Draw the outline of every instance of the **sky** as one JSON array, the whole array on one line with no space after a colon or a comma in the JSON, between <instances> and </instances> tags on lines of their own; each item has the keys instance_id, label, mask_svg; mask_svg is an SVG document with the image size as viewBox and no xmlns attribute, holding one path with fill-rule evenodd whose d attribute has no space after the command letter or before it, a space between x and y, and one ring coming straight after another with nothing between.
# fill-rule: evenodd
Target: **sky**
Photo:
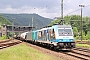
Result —
<instances>
[{"instance_id":1,"label":"sky","mask_svg":"<svg viewBox=\"0 0 90 60\"><path fill-rule=\"evenodd\" d=\"M13 14L26 13L31 14L35 13L40 15L41 16L48 18L52 18L52 19L56 17L60 17L61 15L61 0L0 0L0 13L11 13L9 14L15 13ZM86 6L83 8L83 16L90 16L89 10L90 12L90 5L89 7L90 3L90 0L64 0L63 5L64 3L63 8L64 6L63 13L64 11L63 15L66 16L66 15L79 14L80 16L80 8L79 5L81 4Z\"/></svg>"}]
</instances>

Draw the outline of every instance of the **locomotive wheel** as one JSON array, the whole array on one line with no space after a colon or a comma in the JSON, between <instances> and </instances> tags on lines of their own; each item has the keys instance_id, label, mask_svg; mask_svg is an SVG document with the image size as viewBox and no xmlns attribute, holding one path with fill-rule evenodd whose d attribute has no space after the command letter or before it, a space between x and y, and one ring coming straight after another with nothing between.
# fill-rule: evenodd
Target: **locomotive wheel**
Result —
<instances>
[{"instance_id":1,"label":"locomotive wheel","mask_svg":"<svg viewBox=\"0 0 90 60\"><path fill-rule=\"evenodd\" d=\"M53 49L54 47L55 46L50 44L50 49Z\"/></svg>"},{"instance_id":2,"label":"locomotive wheel","mask_svg":"<svg viewBox=\"0 0 90 60\"><path fill-rule=\"evenodd\" d=\"M54 46L54 50L57 51L59 51L59 47L58 46Z\"/></svg>"}]
</instances>

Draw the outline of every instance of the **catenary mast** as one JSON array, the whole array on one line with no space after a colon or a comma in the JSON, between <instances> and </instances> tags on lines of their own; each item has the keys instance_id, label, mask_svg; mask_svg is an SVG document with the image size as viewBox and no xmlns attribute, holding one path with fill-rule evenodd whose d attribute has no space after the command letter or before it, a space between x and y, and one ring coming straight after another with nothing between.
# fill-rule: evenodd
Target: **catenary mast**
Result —
<instances>
[{"instance_id":1,"label":"catenary mast","mask_svg":"<svg viewBox=\"0 0 90 60\"><path fill-rule=\"evenodd\" d=\"M63 25L64 24L63 15L63 0L61 0L61 24Z\"/></svg>"}]
</instances>

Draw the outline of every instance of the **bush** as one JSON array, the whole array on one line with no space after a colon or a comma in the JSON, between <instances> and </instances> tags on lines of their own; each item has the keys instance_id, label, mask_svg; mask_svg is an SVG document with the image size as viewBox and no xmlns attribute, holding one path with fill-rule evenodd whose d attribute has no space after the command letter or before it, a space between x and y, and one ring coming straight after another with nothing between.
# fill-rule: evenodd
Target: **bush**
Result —
<instances>
[{"instance_id":1,"label":"bush","mask_svg":"<svg viewBox=\"0 0 90 60\"><path fill-rule=\"evenodd\" d=\"M89 30L86 36L89 40L90 38L90 33Z\"/></svg>"},{"instance_id":2,"label":"bush","mask_svg":"<svg viewBox=\"0 0 90 60\"><path fill-rule=\"evenodd\" d=\"M88 37L87 36L83 36L83 40L88 40Z\"/></svg>"},{"instance_id":3,"label":"bush","mask_svg":"<svg viewBox=\"0 0 90 60\"><path fill-rule=\"evenodd\" d=\"M75 38L76 40L80 40L80 36L76 36Z\"/></svg>"},{"instance_id":4,"label":"bush","mask_svg":"<svg viewBox=\"0 0 90 60\"><path fill-rule=\"evenodd\" d=\"M4 36L0 37L0 40L4 40L7 39L6 35L2 35Z\"/></svg>"}]
</instances>

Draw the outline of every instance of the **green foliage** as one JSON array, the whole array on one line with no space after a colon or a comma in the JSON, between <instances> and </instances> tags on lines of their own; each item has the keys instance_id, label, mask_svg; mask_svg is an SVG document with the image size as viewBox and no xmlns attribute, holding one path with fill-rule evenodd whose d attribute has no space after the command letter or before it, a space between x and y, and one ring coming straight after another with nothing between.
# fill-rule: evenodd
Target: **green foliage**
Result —
<instances>
[{"instance_id":1,"label":"green foliage","mask_svg":"<svg viewBox=\"0 0 90 60\"><path fill-rule=\"evenodd\" d=\"M75 39L76 40L78 40L79 39L80 41L80 36L76 36Z\"/></svg>"},{"instance_id":2,"label":"green foliage","mask_svg":"<svg viewBox=\"0 0 90 60\"><path fill-rule=\"evenodd\" d=\"M22 43L22 44L17 45L10 48L0 50L0 60L61 60L61 58L57 57L56 57L52 55L47 54L35 49L36 48L33 48L28 45Z\"/></svg>"},{"instance_id":3,"label":"green foliage","mask_svg":"<svg viewBox=\"0 0 90 60\"><path fill-rule=\"evenodd\" d=\"M90 31L88 31L86 35L87 39L89 39L90 41Z\"/></svg>"},{"instance_id":4,"label":"green foliage","mask_svg":"<svg viewBox=\"0 0 90 60\"><path fill-rule=\"evenodd\" d=\"M60 20L57 19L57 20L50 21L52 22L48 25L51 26L55 24L59 24Z\"/></svg>"},{"instance_id":5,"label":"green foliage","mask_svg":"<svg viewBox=\"0 0 90 60\"><path fill-rule=\"evenodd\" d=\"M66 24L70 24L70 15L69 17L68 15L64 17L65 23Z\"/></svg>"},{"instance_id":6,"label":"green foliage","mask_svg":"<svg viewBox=\"0 0 90 60\"><path fill-rule=\"evenodd\" d=\"M87 36L83 36L83 40L88 40L88 37Z\"/></svg>"},{"instance_id":7,"label":"green foliage","mask_svg":"<svg viewBox=\"0 0 90 60\"><path fill-rule=\"evenodd\" d=\"M50 19L42 17L37 14L4 14L0 15L0 21L3 21L1 22L3 23L0 22L0 24L2 24L10 24L5 22L9 20L7 20L8 18L11 22L14 21L14 25L27 25L28 26L30 22L30 26L32 26L32 16L33 18L33 25L38 28L40 28L44 26L47 26L49 23L49 26L51 26L55 24L60 24L61 21L60 18L58 18L55 20ZM64 21L65 19L64 23L67 24L71 25L73 28L74 33L74 37L76 37L76 39L80 39L81 29L81 16L79 15L74 15L68 16L68 15L64 17ZM83 23L82 21L83 26L82 30L83 28L83 39L87 39L85 40L90 39L90 35L89 37L90 34L87 32L90 32L90 17L86 17L88 16L84 17L83 18ZM12 20L12 18L17 18L14 20ZM7 18L4 18L5 17Z\"/></svg>"},{"instance_id":8,"label":"green foliage","mask_svg":"<svg viewBox=\"0 0 90 60\"><path fill-rule=\"evenodd\" d=\"M2 35L4 36L0 37L0 40L4 40L7 39L6 35Z\"/></svg>"},{"instance_id":9,"label":"green foliage","mask_svg":"<svg viewBox=\"0 0 90 60\"><path fill-rule=\"evenodd\" d=\"M1 14L12 22L13 21L14 21L14 25L19 25L26 26L30 26L28 25L32 26L32 16L33 18L33 26L39 28L46 26L51 23L52 19L45 18L41 16L40 16L37 14ZM16 18L14 20L11 18Z\"/></svg>"},{"instance_id":10,"label":"green foliage","mask_svg":"<svg viewBox=\"0 0 90 60\"><path fill-rule=\"evenodd\" d=\"M79 34L78 35L78 31L77 27L73 27L74 37L78 36Z\"/></svg>"},{"instance_id":11,"label":"green foliage","mask_svg":"<svg viewBox=\"0 0 90 60\"><path fill-rule=\"evenodd\" d=\"M5 24L7 25L11 25L11 22L6 18L1 15L0 16L0 25Z\"/></svg>"},{"instance_id":12,"label":"green foliage","mask_svg":"<svg viewBox=\"0 0 90 60\"><path fill-rule=\"evenodd\" d=\"M90 48L90 45L86 44L76 44L77 48L78 47Z\"/></svg>"},{"instance_id":13,"label":"green foliage","mask_svg":"<svg viewBox=\"0 0 90 60\"><path fill-rule=\"evenodd\" d=\"M76 39L80 39L80 37L81 35L80 34L81 34L81 16L80 15L71 15L71 16L68 16L68 15L64 17L64 20L65 20L65 24L68 24L71 25L73 27L73 31L74 31L74 37L76 37ZM90 32L90 17L88 17L86 16L86 17L83 17L82 24L84 25L82 26L83 27L82 30L83 30L83 34L82 34L83 39L86 39L87 40L87 39L90 39L90 33L87 33ZM60 23L60 19L59 20L57 19L57 20L53 20L50 25L52 25L56 23L58 24ZM79 34L78 34L79 33ZM79 35L79 36L78 36Z\"/></svg>"}]
</instances>

